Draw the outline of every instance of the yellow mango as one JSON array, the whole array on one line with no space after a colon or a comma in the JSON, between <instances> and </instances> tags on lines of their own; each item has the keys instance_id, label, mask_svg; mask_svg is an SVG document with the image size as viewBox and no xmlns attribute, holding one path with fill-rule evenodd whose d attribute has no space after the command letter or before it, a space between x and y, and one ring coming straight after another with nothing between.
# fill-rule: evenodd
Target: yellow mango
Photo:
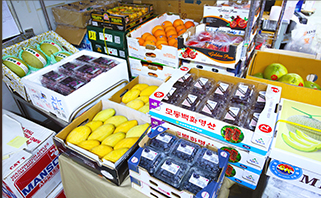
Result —
<instances>
[{"instance_id":1,"label":"yellow mango","mask_svg":"<svg viewBox=\"0 0 321 198\"><path fill-rule=\"evenodd\" d=\"M148 113L149 111L149 106L145 105L144 106L138 109L138 111L142 112L143 113Z\"/></svg>"},{"instance_id":2,"label":"yellow mango","mask_svg":"<svg viewBox=\"0 0 321 198\"><path fill-rule=\"evenodd\" d=\"M145 104L149 102L149 97L147 96L141 96L136 99L138 99L143 101L144 103Z\"/></svg>"},{"instance_id":3,"label":"yellow mango","mask_svg":"<svg viewBox=\"0 0 321 198\"><path fill-rule=\"evenodd\" d=\"M105 145L100 145L98 146L97 146L91 149L90 151L95 154L99 156L99 158L102 158L109 153L113 151L113 148L109 146Z\"/></svg>"},{"instance_id":4,"label":"yellow mango","mask_svg":"<svg viewBox=\"0 0 321 198\"><path fill-rule=\"evenodd\" d=\"M96 121L98 120L104 122L111 117L115 115L116 112L115 111L113 108L109 108L102 110L95 115L92 121Z\"/></svg>"},{"instance_id":5,"label":"yellow mango","mask_svg":"<svg viewBox=\"0 0 321 198\"><path fill-rule=\"evenodd\" d=\"M146 124L138 125L130 129L126 134L126 138L131 137L139 137L146 131L149 126L149 123L144 123Z\"/></svg>"},{"instance_id":6,"label":"yellow mango","mask_svg":"<svg viewBox=\"0 0 321 198\"><path fill-rule=\"evenodd\" d=\"M139 94L140 94L140 90L136 89L132 89L128 91L127 91L122 98L122 102L126 104L130 101L134 100L134 99L138 98Z\"/></svg>"},{"instance_id":7,"label":"yellow mango","mask_svg":"<svg viewBox=\"0 0 321 198\"><path fill-rule=\"evenodd\" d=\"M86 124L84 125L90 127L91 129L91 131L95 131L96 129L102 125L103 125L103 122L98 120L99 121L93 121L89 122Z\"/></svg>"},{"instance_id":8,"label":"yellow mango","mask_svg":"<svg viewBox=\"0 0 321 198\"><path fill-rule=\"evenodd\" d=\"M86 140L81 142L77 145L80 147L87 150L90 150L95 147L101 144L100 143L98 140Z\"/></svg>"},{"instance_id":9,"label":"yellow mango","mask_svg":"<svg viewBox=\"0 0 321 198\"><path fill-rule=\"evenodd\" d=\"M72 130L68 135L65 141L73 144L77 144L76 145L83 141L87 139L91 132L91 129L87 126L79 126Z\"/></svg>"},{"instance_id":10,"label":"yellow mango","mask_svg":"<svg viewBox=\"0 0 321 198\"><path fill-rule=\"evenodd\" d=\"M141 91L148 87L149 85L144 83L140 83L135 85L130 89L137 89Z\"/></svg>"},{"instance_id":11,"label":"yellow mango","mask_svg":"<svg viewBox=\"0 0 321 198\"><path fill-rule=\"evenodd\" d=\"M105 124L99 127L94 131L91 134L88 138L88 140L94 139L100 141L100 142L104 140L105 138L113 133L115 129L115 126L112 124Z\"/></svg>"},{"instance_id":12,"label":"yellow mango","mask_svg":"<svg viewBox=\"0 0 321 198\"><path fill-rule=\"evenodd\" d=\"M135 100L129 101L126 105L126 106L131 108L137 110L144 106L144 102L138 99L133 99Z\"/></svg>"},{"instance_id":13,"label":"yellow mango","mask_svg":"<svg viewBox=\"0 0 321 198\"><path fill-rule=\"evenodd\" d=\"M113 147L121 140L125 138L126 137L126 133L122 132L119 132L115 133L107 137L103 140L101 144L106 145Z\"/></svg>"},{"instance_id":14,"label":"yellow mango","mask_svg":"<svg viewBox=\"0 0 321 198\"><path fill-rule=\"evenodd\" d=\"M137 125L138 125L138 124L137 120L130 120L128 121L127 121L123 123L117 127L116 128L114 131L114 133L121 132L127 133L130 129L131 128Z\"/></svg>"},{"instance_id":15,"label":"yellow mango","mask_svg":"<svg viewBox=\"0 0 321 198\"><path fill-rule=\"evenodd\" d=\"M142 91L141 90L140 96L148 96L149 97L154 91L158 89L158 86L152 85L148 87Z\"/></svg>"},{"instance_id":16,"label":"yellow mango","mask_svg":"<svg viewBox=\"0 0 321 198\"><path fill-rule=\"evenodd\" d=\"M118 159L119 159L127 152L129 148L124 148L120 149L114 150L103 157L103 159L110 161L114 163L118 161Z\"/></svg>"},{"instance_id":17,"label":"yellow mango","mask_svg":"<svg viewBox=\"0 0 321 198\"><path fill-rule=\"evenodd\" d=\"M130 148L136 143L139 138L140 137L127 137L129 138L125 138L119 141L114 147L115 151L117 149L126 148Z\"/></svg>"},{"instance_id":18,"label":"yellow mango","mask_svg":"<svg viewBox=\"0 0 321 198\"><path fill-rule=\"evenodd\" d=\"M104 124L111 123L109 124L114 124L115 126L116 127L117 127L121 124L129 120L124 116L120 115L115 115L117 116L114 116L108 119L104 122Z\"/></svg>"}]
</instances>

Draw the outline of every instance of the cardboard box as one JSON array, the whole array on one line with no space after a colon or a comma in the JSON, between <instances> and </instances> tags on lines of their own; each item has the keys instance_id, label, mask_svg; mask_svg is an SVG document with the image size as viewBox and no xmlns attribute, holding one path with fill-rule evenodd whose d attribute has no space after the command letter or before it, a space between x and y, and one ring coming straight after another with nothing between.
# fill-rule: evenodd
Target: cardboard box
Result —
<instances>
[{"instance_id":1,"label":"cardboard box","mask_svg":"<svg viewBox=\"0 0 321 198\"><path fill-rule=\"evenodd\" d=\"M115 57L125 59L127 62L128 56L128 52L127 48L123 49L121 48L115 47L111 44L106 45L104 44L99 43L92 41L90 42L92 46L94 52L98 52L106 55L115 56Z\"/></svg>"},{"instance_id":2,"label":"cardboard box","mask_svg":"<svg viewBox=\"0 0 321 198\"><path fill-rule=\"evenodd\" d=\"M263 72L268 65L272 63L280 63L284 65L287 69L289 73L297 73L306 81L308 74L316 74L317 76L321 76L321 60L306 58L308 55L301 53L301 56L297 56L291 55L291 52L285 51L281 54L276 51L275 53L271 52L257 51L253 57L249 65L246 77L248 79L254 80L259 82L271 84L277 86L282 87L281 97L287 99L293 100L317 106L321 106L321 91L308 88L304 87L301 87L280 82L266 79L258 78L253 75L259 72ZM321 79L319 78L314 82L321 85ZM285 54L289 52L289 55ZM299 52L294 54L300 54Z\"/></svg>"},{"instance_id":3,"label":"cardboard box","mask_svg":"<svg viewBox=\"0 0 321 198\"><path fill-rule=\"evenodd\" d=\"M17 56L18 58L19 51L23 49L25 47L35 47L44 40L50 40L54 41L58 43L67 51L74 53L78 52L79 50L73 46L64 39L54 31L49 31L44 33L43 33L21 42L6 48L2 50L2 55L3 57L8 55ZM30 101L30 97L27 93L25 86L22 81L23 78L28 77L26 76L22 78L21 78L10 70L10 69L3 64L2 65L2 70L3 80L7 85L9 87L15 92L16 92L23 98L28 101Z\"/></svg>"},{"instance_id":4,"label":"cardboard box","mask_svg":"<svg viewBox=\"0 0 321 198\"><path fill-rule=\"evenodd\" d=\"M196 35L206 30L206 24L201 24L194 27L189 28L186 32L178 37L178 57L181 59L190 60L207 64L210 64L228 68L235 69L236 65L240 61L243 45L243 41L237 44L229 45L228 47L228 51L226 52L215 50L204 48L184 45L189 40L191 36ZM194 56L190 56L192 51Z\"/></svg>"},{"instance_id":5,"label":"cardboard box","mask_svg":"<svg viewBox=\"0 0 321 198\"><path fill-rule=\"evenodd\" d=\"M202 21L202 15L204 7L204 5L212 5L216 4L216 0L214 0L190 1L164 0L161 1L157 0L134 0L134 2L144 3L148 3L153 4L155 14L160 15L166 12L178 14L182 19L191 19L199 23Z\"/></svg>"},{"instance_id":6,"label":"cardboard box","mask_svg":"<svg viewBox=\"0 0 321 198\"><path fill-rule=\"evenodd\" d=\"M36 197L47 197L48 194L56 188L61 181L58 159L58 152L54 144L52 139L55 133L55 132L41 126L6 110L3 110L3 115L7 115L21 123L24 133L24 137L28 138L27 142L28 146L27 148L10 156L9 158L2 161L2 197L17 197L21 198Z\"/></svg>"},{"instance_id":7,"label":"cardboard box","mask_svg":"<svg viewBox=\"0 0 321 198\"><path fill-rule=\"evenodd\" d=\"M91 24L94 26L103 27L107 27L114 30L124 31L128 31L133 29L134 27L147 21L153 17L153 6L152 4L148 4L126 3L119 3L117 4L119 5L114 8L119 7L125 6L132 7L140 9L144 9L138 12L134 13L137 16L133 18L130 17L135 15L126 14L109 12L107 9L102 11L101 10L95 11L91 13ZM141 14L141 16L138 15Z\"/></svg>"},{"instance_id":8,"label":"cardboard box","mask_svg":"<svg viewBox=\"0 0 321 198\"><path fill-rule=\"evenodd\" d=\"M53 191L49 194L47 198L66 198L65 193L64 195L64 191L63 184L61 183L53 190L55 191Z\"/></svg>"},{"instance_id":9,"label":"cardboard box","mask_svg":"<svg viewBox=\"0 0 321 198\"><path fill-rule=\"evenodd\" d=\"M277 134L275 139L272 144L270 151L270 157L274 159L282 161L316 173L320 173L319 168L321 165L321 154L318 150L317 144L321 144L320 131L321 133L321 123L320 119L321 113L321 107L285 99L281 99L281 111L278 116L278 121L276 127ZM317 142L314 144L301 137L303 138L303 136L309 136L311 140ZM303 133L302 135L295 130L298 130ZM294 124L296 123L301 124L300 126ZM307 125L303 125L304 121ZM292 145L289 141L294 143ZM288 142L286 139L289 138ZM312 147L312 149L308 148Z\"/></svg>"},{"instance_id":10,"label":"cardboard box","mask_svg":"<svg viewBox=\"0 0 321 198\"><path fill-rule=\"evenodd\" d=\"M178 72L180 72L180 70L172 67L166 66L161 65L156 63L152 63L138 59L134 58L129 58L129 65L131 72L132 76L135 77L141 75L150 76L154 78L159 78L157 79L165 80L169 77L177 73Z\"/></svg>"},{"instance_id":11,"label":"cardboard box","mask_svg":"<svg viewBox=\"0 0 321 198\"><path fill-rule=\"evenodd\" d=\"M56 23L59 24L63 24L72 26L80 28L86 28L87 25L90 18L91 11L92 12L103 8L106 9L111 8L115 6L116 5L116 1L91 1L87 0L85 1L81 1L70 3L64 5L58 6L51 8Z\"/></svg>"},{"instance_id":12,"label":"cardboard box","mask_svg":"<svg viewBox=\"0 0 321 198\"><path fill-rule=\"evenodd\" d=\"M195 68L208 71L214 72L231 76L238 76L239 72L240 74L240 69L242 64L241 63L243 62L240 61L236 64L235 69L228 68L222 67L217 66L203 63L191 61L184 60L184 61L181 66L182 67L184 66L189 68L190 69Z\"/></svg>"},{"instance_id":13,"label":"cardboard box","mask_svg":"<svg viewBox=\"0 0 321 198\"><path fill-rule=\"evenodd\" d=\"M277 114L275 110L279 102L281 89L280 87L265 84L254 81L225 75L193 68L188 72L194 74L198 77L205 77L214 79L216 82L220 80L226 81L235 84L241 82L255 85L257 90L266 90L266 104L259 118L254 132L239 126L238 129L243 132L244 138L241 142L233 145L265 156L269 150L273 137L273 132L276 120ZM174 79L171 79L159 87L150 98L150 115L152 116L151 121L153 127L160 124L164 121L178 125L196 132L228 143L233 143L226 140L223 136L225 126L232 126L224 122L184 108L163 102L161 101L171 89L178 78Z\"/></svg>"},{"instance_id":14,"label":"cardboard box","mask_svg":"<svg viewBox=\"0 0 321 198\"><path fill-rule=\"evenodd\" d=\"M179 62L177 48L172 46L163 45L162 49L159 49L154 46L149 45L145 46L140 46L138 41L136 38L142 36L146 32L151 32L152 28L163 23L164 21L168 20L172 22L176 19L181 18L177 15L172 15L165 13L161 15L152 19L138 27L134 30L130 32L126 35L127 39L128 47L128 51L130 58L134 58L146 61L153 63L158 63L164 66L169 66L175 68L179 68ZM190 21L190 18L182 21Z\"/></svg>"},{"instance_id":15,"label":"cardboard box","mask_svg":"<svg viewBox=\"0 0 321 198\"><path fill-rule=\"evenodd\" d=\"M126 86L119 90L113 95L109 98L109 100L125 106L126 104L125 105L122 101L122 96L129 90L137 84L140 83L144 83L150 85L154 85L159 86L164 82L161 80L153 77L141 75L139 76L138 76L128 83ZM145 115L144 113L137 111L138 114L141 114ZM129 108L128 106L127 108Z\"/></svg>"},{"instance_id":16,"label":"cardboard box","mask_svg":"<svg viewBox=\"0 0 321 198\"><path fill-rule=\"evenodd\" d=\"M230 156L228 160L229 164L231 164L254 173L259 174L262 172L267 156L260 155L256 153L243 149L238 148L231 144L226 143L213 138L208 137L190 130L183 128L167 122L166 122L161 125L162 126L176 132L177 136L199 144L203 146L214 146L219 149L229 152ZM235 157L235 159L231 158Z\"/></svg>"},{"instance_id":17,"label":"cardboard box","mask_svg":"<svg viewBox=\"0 0 321 198\"><path fill-rule=\"evenodd\" d=\"M59 118L68 122L72 121L74 115L73 114L78 108L109 88L113 86L118 82L122 80L128 80L128 72L126 62L125 60L116 58L98 53L85 50L79 52L72 55L49 67L44 68L36 73L29 75L23 78L23 82L27 89L27 91L31 98L33 105L42 109L55 115ZM58 71L58 67L68 62L71 62L78 57L83 55L91 56L96 58L103 57L111 59L119 63L118 65L106 72L102 73L83 86L72 93L66 96L45 87L41 83L41 79L42 75L52 70ZM105 94L111 94L114 92L108 92ZM116 87L116 90L112 91L116 91L120 87Z\"/></svg>"},{"instance_id":18,"label":"cardboard box","mask_svg":"<svg viewBox=\"0 0 321 198\"><path fill-rule=\"evenodd\" d=\"M157 135L166 131L175 135L175 132L170 132L172 131L162 126L158 126L149 133L139 143L140 148L134 153L128 161L129 170L132 183L139 184L135 179L141 182L146 184L151 188L155 189L159 193L165 194L168 196L176 196L181 198L194 197L194 194L186 191L181 191L150 175L147 170L139 166L139 162L142 156L143 148L151 139L156 137ZM209 149L214 151L218 153L218 160L220 171L217 181L213 181L207 184L201 191L196 194L196 197L203 197L200 195L206 194L210 197L216 197L221 186L223 181L224 175L227 165L228 158L229 154L226 152L216 148L217 147L206 147ZM144 189L141 193L147 193ZM150 196L150 194L146 194L146 195ZM139 188L135 188L139 190Z\"/></svg>"},{"instance_id":19,"label":"cardboard box","mask_svg":"<svg viewBox=\"0 0 321 198\"><path fill-rule=\"evenodd\" d=\"M101 161L98 156L92 153L73 144L67 143L66 144L65 140L69 133L75 128L92 120L95 115L100 111L104 109L111 108L115 109L116 113L115 115L122 115L128 118L128 120L137 120L138 124L149 123L149 119L147 115L141 114L135 110L108 100L102 100L73 121L55 136L54 137L54 142L60 154L62 154L70 158L74 161L94 172L97 174L102 176L119 186L122 182L128 175L128 167L127 160L135 151L138 147L138 140L134 145L115 163L105 160ZM147 132L145 131L142 136Z\"/></svg>"},{"instance_id":20,"label":"cardboard box","mask_svg":"<svg viewBox=\"0 0 321 198\"><path fill-rule=\"evenodd\" d=\"M319 169L319 168L315 170L306 169L301 167L295 166L286 162L281 161L274 159L272 159L268 166L267 175L273 177L283 181L313 192L317 193L320 197L321 189L320 191L321 181L321 175Z\"/></svg>"}]
</instances>

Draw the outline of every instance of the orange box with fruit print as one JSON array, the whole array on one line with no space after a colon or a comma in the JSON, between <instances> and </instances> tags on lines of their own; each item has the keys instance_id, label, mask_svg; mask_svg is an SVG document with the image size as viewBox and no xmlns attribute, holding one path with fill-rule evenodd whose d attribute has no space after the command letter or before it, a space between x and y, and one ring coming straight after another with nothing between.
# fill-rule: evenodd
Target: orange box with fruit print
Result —
<instances>
[{"instance_id":1,"label":"orange box with fruit print","mask_svg":"<svg viewBox=\"0 0 321 198\"><path fill-rule=\"evenodd\" d=\"M193 26L197 25L197 23L190 19L180 19L179 15L172 15L165 13L143 24L127 34L128 51L130 58L134 58L146 61L160 64L164 66L168 66L178 68L179 64L179 59L177 51L177 37L184 33Z\"/></svg>"}]
</instances>

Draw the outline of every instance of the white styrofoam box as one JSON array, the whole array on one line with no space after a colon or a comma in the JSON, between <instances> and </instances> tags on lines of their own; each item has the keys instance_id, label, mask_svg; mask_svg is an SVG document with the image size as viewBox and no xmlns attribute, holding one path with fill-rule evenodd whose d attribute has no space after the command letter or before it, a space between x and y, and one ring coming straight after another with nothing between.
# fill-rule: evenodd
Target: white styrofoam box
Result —
<instances>
[{"instance_id":1,"label":"white styrofoam box","mask_svg":"<svg viewBox=\"0 0 321 198\"><path fill-rule=\"evenodd\" d=\"M2 55L3 57L9 55L10 55L18 57L19 51L23 49L25 47L35 47L44 40L51 40L56 42L62 45L64 49L72 53L75 53L79 51L79 50L69 43L54 31L50 31L43 33L33 37L29 39L6 48L2 50ZM30 97L28 94L22 81L23 78L21 78L13 72L7 67L3 64L2 65L2 69L3 81L11 88L27 101L30 101Z\"/></svg>"},{"instance_id":2,"label":"white styrofoam box","mask_svg":"<svg viewBox=\"0 0 321 198\"><path fill-rule=\"evenodd\" d=\"M179 137L182 137L196 143L203 145L203 146L208 145L214 146L220 149L225 151L230 152L229 163L257 174L261 174L267 157L247 150L238 148L231 144L229 144L225 142L219 141L216 139L205 136L193 131L182 128L166 122L162 124L163 127L168 128L176 132ZM236 153L235 160L230 157L234 157L231 154L231 153L232 149L235 155Z\"/></svg>"},{"instance_id":3,"label":"white styrofoam box","mask_svg":"<svg viewBox=\"0 0 321 198\"><path fill-rule=\"evenodd\" d=\"M243 139L238 141L238 143L229 141L224 138L224 127L230 126L232 125L223 121L215 119L193 111L188 110L178 106L161 101L171 89L176 81L176 79L174 78L161 85L150 97L150 111L152 127L160 124L164 121L166 121L191 130L195 131L199 133L219 140L224 142L231 143L240 148L257 153L264 156L269 150L273 137L273 133L276 122L277 112L274 111L279 102L281 93L281 88L273 85L259 83L255 81L248 81L244 79L212 72L192 68L189 73L194 74L198 77L200 76L215 79L216 82L220 80L232 83L235 85L240 82L251 84L255 85L259 91L266 91L266 103L264 108L260 115L254 132L242 127L237 127L243 134Z\"/></svg>"},{"instance_id":4,"label":"white styrofoam box","mask_svg":"<svg viewBox=\"0 0 321 198\"><path fill-rule=\"evenodd\" d=\"M302 188L319 194L320 196L321 194L321 175L318 167L318 170L310 170L295 166L291 165L291 164L274 159L273 158L268 166L267 175L273 177Z\"/></svg>"},{"instance_id":5,"label":"white styrofoam box","mask_svg":"<svg viewBox=\"0 0 321 198\"><path fill-rule=\"evenodd\" d=\"M172 67L177 68L179 67L179 62L177 48L172 46L163 45L162 49L159 49L154 46L140 46L138 42L137 37L141 37L144 33L148 32L151 33L153 27L157 25L161 25L165 21L167 20L172 22L177 19L180 19L179 15L169 15L165 13L145 23L138 28L130 32L126 35L128 48L128 53L130 57L137 58L146 61L153 62ZM189 21L193 21L190 19L182 19L184 22Z\"/></svg>"},{"instance_id":6,"label":"white styrofoam box","mask_svg":"<svg viewBox=\"0 0 321 198\"><path fill-rule=\"evenodd\" d=\"M46 197L61 181L58 159L58 151L53 143L53 139L55 132L41 126L6 110L3 110L3 114L7 115L21 123L24 131L24 136L29 139L27 142L28 148L14 154L7 159L3 160L2 175L2 193L3 197L17 197L21 198L34 197Z\"/></svg>"},{"instance_id":7,"label":"white styrofoam box","mask_svg":"<svg viewBox=\"0 0 321 198\"><path fill-rule=\"evenodd\" d=\"M27 76L22 79L27 89L27 91L31 98L33 105L42 109L55 115L59 118L65 121L70 122L72 118L70 117L76 109L94 97L118 82L122 80L128 80L128 72L126 60L122 59L113 57L98 53L85 50L79 52L72 55L49 67L44 68L35 73L31 74ZM71 61L83 55L91 56L96 58L103 57L114 60L119 63L118 65L106 72L104 72L93 79L85 85L78 89L72 93L66 96L45 87L41 83L41 76L46 73L52 70L57 71L59 66ZM117 91L121 87L118 87L106 95L111 95Z\"/></svg>"}]
</instances>

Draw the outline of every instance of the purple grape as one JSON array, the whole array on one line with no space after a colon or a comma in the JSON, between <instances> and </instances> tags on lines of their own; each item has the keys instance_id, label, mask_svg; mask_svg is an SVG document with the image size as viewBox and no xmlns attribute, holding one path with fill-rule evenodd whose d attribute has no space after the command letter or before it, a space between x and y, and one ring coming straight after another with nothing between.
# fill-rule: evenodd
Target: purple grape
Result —
<instances>
[{"instance_id":1,"label":"purple grape","mask_svg":"<svg viewBox=\"0 0 321 198\"><path fill-rule=\"evenodd\" d=\"M253 131L255 131L256 126L260 115L261 114L255 111L253 111L248 115L250 115L245 124L243 127Z\"/></svg>"},{"instance_id":2,"label":"purple grape","mask_svg":"<svg viewBox=\"0 0 321 198\"><path fill-rule=\"evenodd\" d=\"M243 106L233 103L229 103L229 104L226 109L221 118L222 120L223 121L233 125L240 126L240 127L242 126L244 122L244 117L245 119L247 115L247 111L245 111Z\"/></svg>"},{"instance_id":3,"label":"purple grape","mask_svg":"<svg viewBox=\"0 0 321 198\"><path fill-rule=\"evenodd\" d=\"M202 103L201 108L200 106L199 113L200 113L207 116L212 117L216 119L219 119L221 117L223 106L224 103L220 102L217 102L210 98L211 99L209 99Z\"/></svg>"},{"instance_id":4,"label":"purple grape","mask_svg":"<svg viewBox=\"0 0 321 198\"><path fill-rule=\"evenodd\" d=\"M247 105L251 103L253 97L255 92L254 91L254 85L246 84L242 83L238 83L231 98L231 102L238 104Z\"/></svg>"},{"instance_id":5,"label":"purple grape","mask_svg":"<svg viewBox=\"0 0 321 198\"><path fill-rule=\"evenodd\" d=\"M192 93L196 95L200 95L201 94L205 96L214 86L214 81L213 81L210 79L202 77L198 78L194 84L192 91Z\"/></svg>"},{"instance_id":6,"label":"purple grape","mask_svg":"<svg viewBox=\"0 0 321 198\"><path fill-rule=\"evenodd\" d=\"M233 84L231 83L220 81L216 84L216 86L213 93L214 99L214 101L227 101L232 92Z\"/></svg>"},{"instance_id":7,"label":"purple grape","mask_svg":"<svg viewBox=\"0 0 321 198\"><path fill-rule=\"evenodd\" d=\"M91 61L97 65L95 66L101 67L99 68L103 69L103 71L107 71L118 65L119 64L114 61L114 60L102 57L98 57L100 58L97 58Z\"/></svg>"},{"instance_id":8,"label":"purple grape","mask_svg":"<svg viewBox=\"0 0 321 198\"><path fill-rule=\"evenodd\" d=\"M68 76L72 76L75 75L75 70L81 67L82 66L81 64L77 64L68 62L64 64L60 66L59 65L58 71Z\"/></svg>"},{"instance_id":9,"label":"purple grape","mask_svg":"<svg viewBox=\"0 0 321 198\"><path fill-rule=\"evenodd\" d=\"M86 84L86 82L69 76L69 77L66 78L58 83L57 84L57 89L59 92L60 93L64 95L68 95L74 91L78 89L84 85Z\"/></svg>"},{"instance_id":10,"label":"purple grape","mask_svg":"<svg viewBox=\"0 0 321 198\"><path fill-rule=\"evenodd\" d=\"M196 111L196 109L200 104L202 100L205 96L204 97L201 93L200 95L189 93L191 94L186 95L182 101L181 107L192 111Z\"/></svg>"},{"instance_id":11,"label":"purple grape","mask_svg":"<svg viewBox=\"0 0 321 198\"><path fill-rule=\"evenodd\" d=\"M87 55L83 55L75 59L78 61L87 62L89 62L89 61L94 59L95 58Z\"/></svg>"},{"instance_id":12,"label":"purple grape","mask_svg":"<svg viewBox=\"0 0 321 198\"><path fill-rule=\"evenodd\" d=\"M76 69L75 72L75 76L78 77L78 78L88 82L92 79L96 77L102 73L103 73L103 70L99 67L98 67L91 65L86 64L81 67Z\"/></svg>"},{"instance_id":13,"label":"purple grape","mask_svg":"<svg viewBox=\"0 0 321 198\"><path fill-rule=\"evenodd\" d=\"M264 108L266 103L265 96L266 92L264 91L260 91L257 96L256 99L256 101L254 107L255 112L261 113L262 112Z\"/></svg>"},{"instance_id":14,"label":"purple grape","mask_svg":"<svg viewBox=\"0 0 321 198\"><path fill-rule=\"evenodd\" d=\"M177 81L173 86L177 88L183 88L181 87L187 88L191 86L193 84L195 76L196 75L188 73L186 74L177 80Z\"/></svg>"}]
</instances>

